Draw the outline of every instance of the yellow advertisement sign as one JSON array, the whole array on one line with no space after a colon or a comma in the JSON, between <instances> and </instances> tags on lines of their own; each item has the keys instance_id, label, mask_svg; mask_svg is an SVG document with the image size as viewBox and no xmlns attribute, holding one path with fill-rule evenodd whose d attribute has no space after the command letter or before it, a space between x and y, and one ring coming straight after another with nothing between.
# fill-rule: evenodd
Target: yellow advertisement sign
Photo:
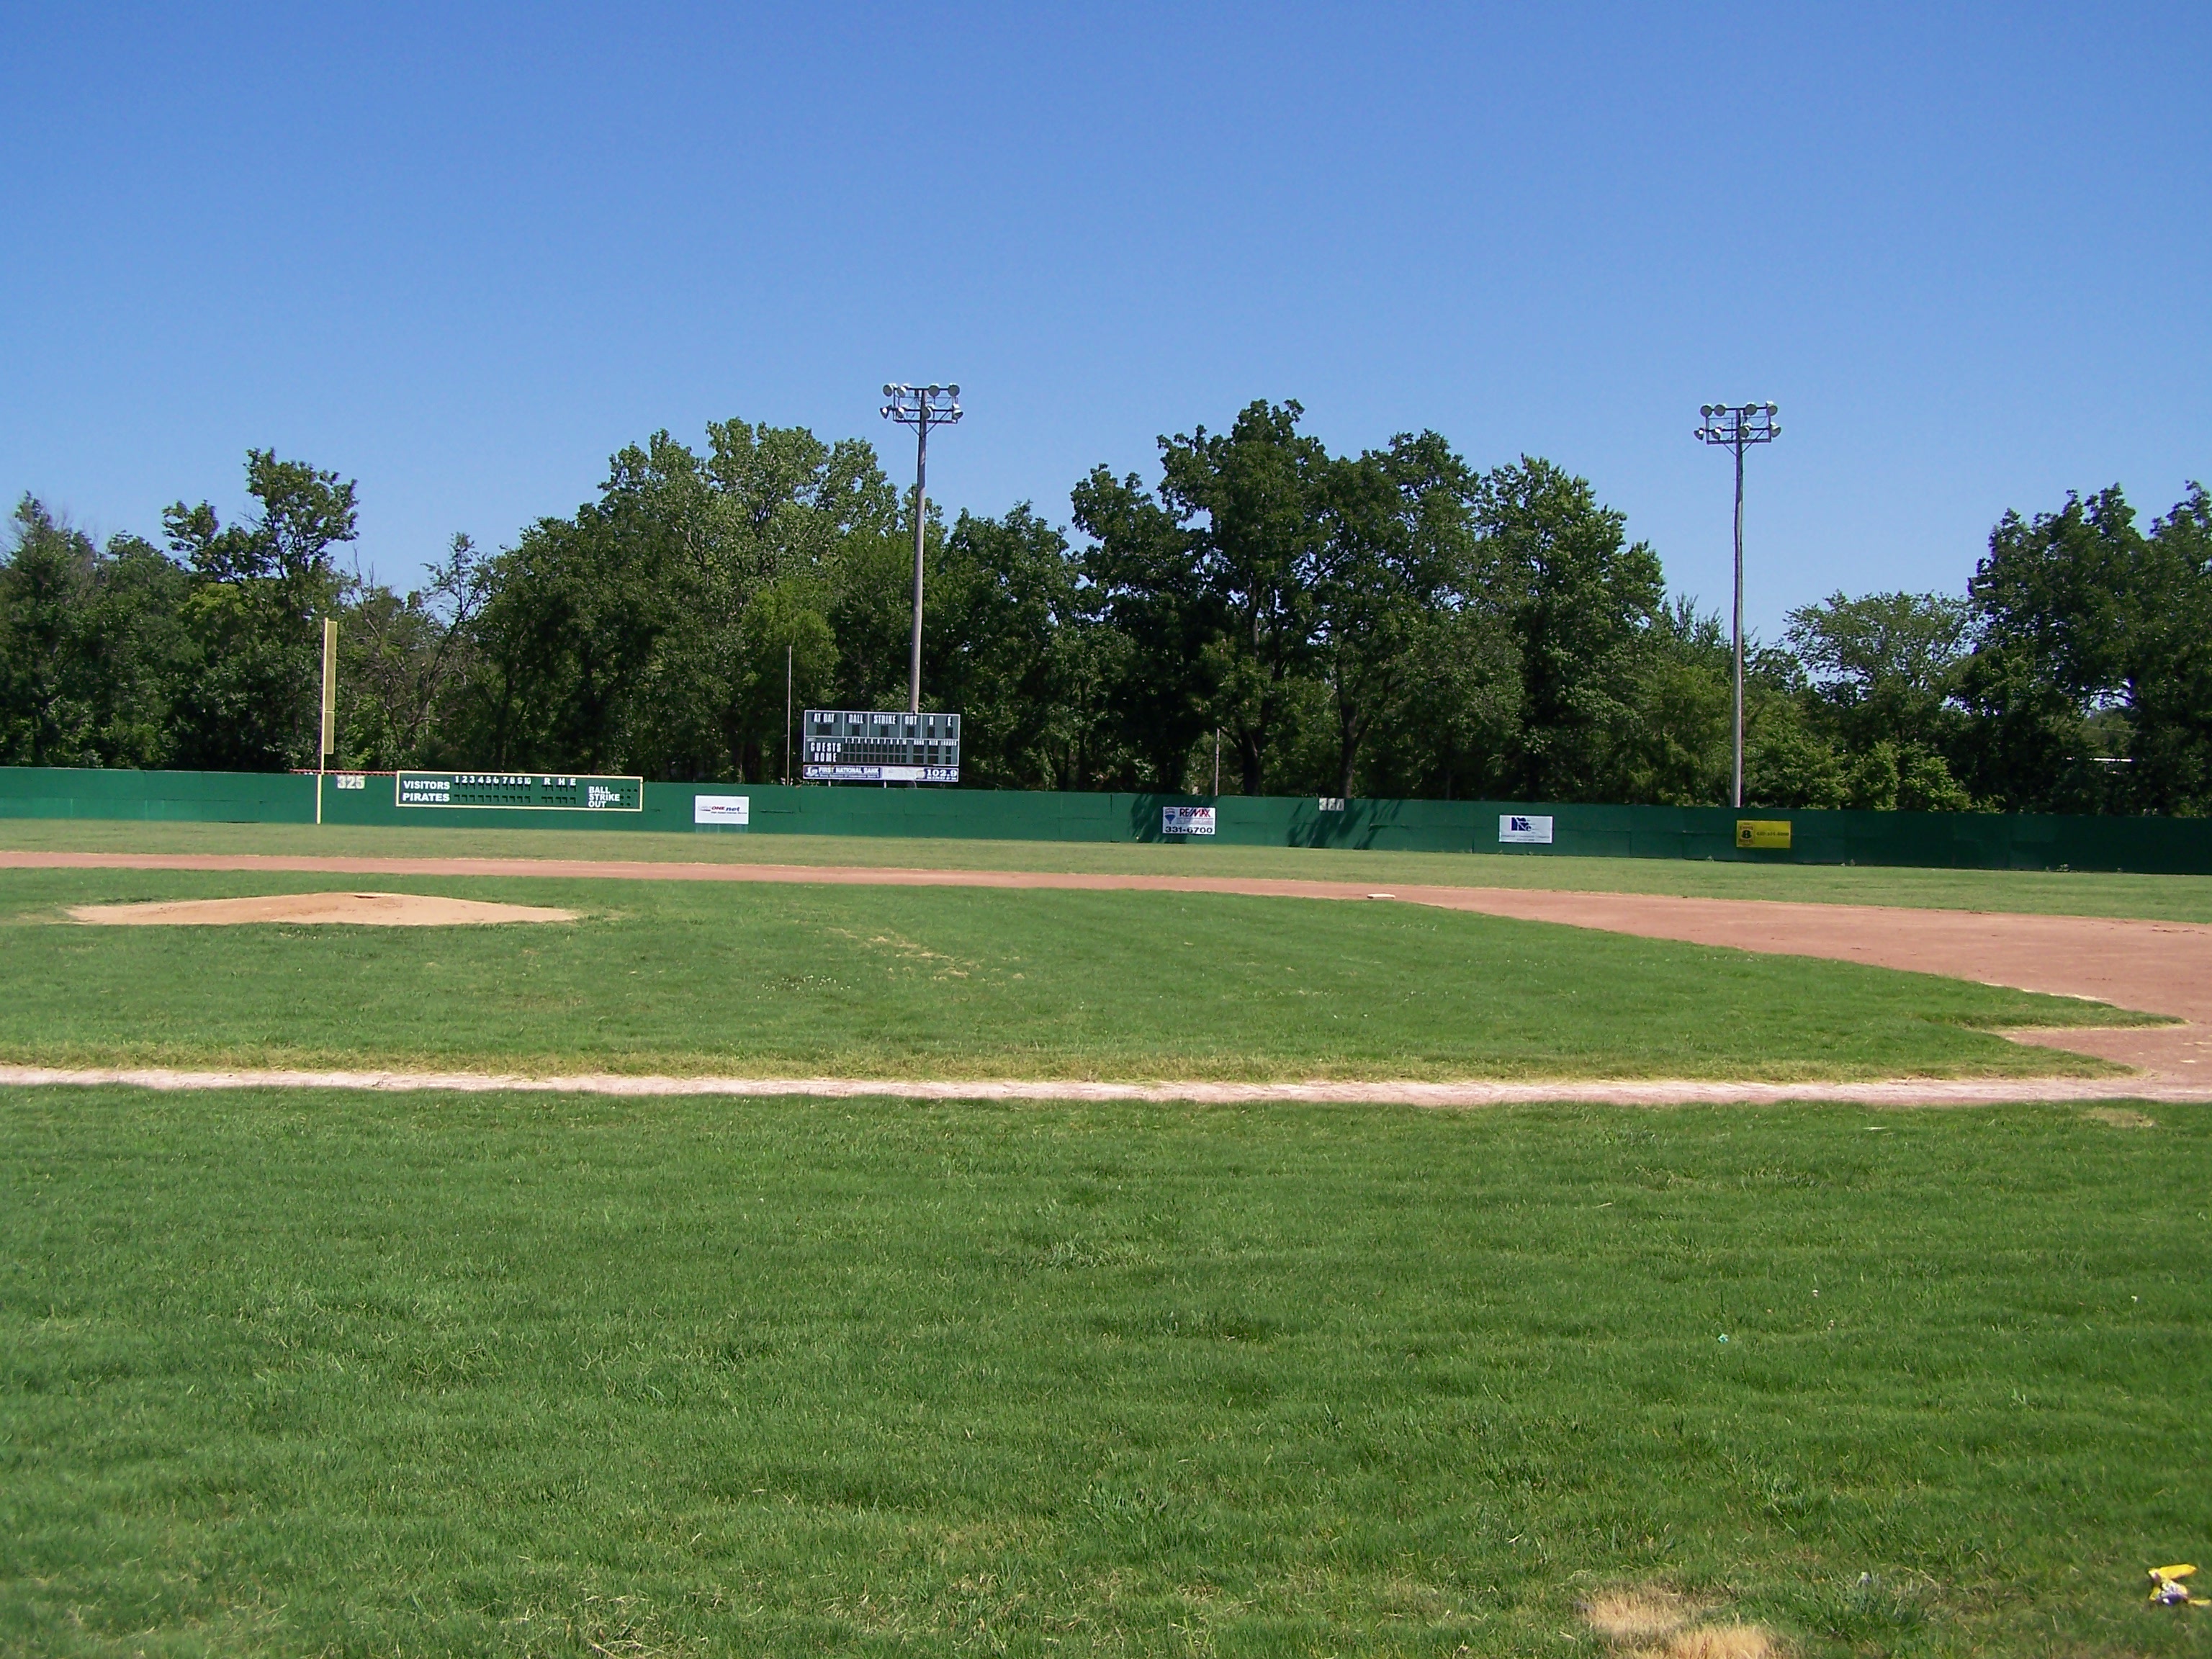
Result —
<instances>
[{"instance_id":1,"label":"yellow advertisement sign","mask_svg":"<svg viewBox=\"0 0 2212 1659\"><path fill-rule=\"evenodd\" d=\"M1788 850L1792 847L1791 835L1792 826L1790 821L1739 820L1736 824L1735 845L1741 849Z\"/></svg>"}]
</instances>

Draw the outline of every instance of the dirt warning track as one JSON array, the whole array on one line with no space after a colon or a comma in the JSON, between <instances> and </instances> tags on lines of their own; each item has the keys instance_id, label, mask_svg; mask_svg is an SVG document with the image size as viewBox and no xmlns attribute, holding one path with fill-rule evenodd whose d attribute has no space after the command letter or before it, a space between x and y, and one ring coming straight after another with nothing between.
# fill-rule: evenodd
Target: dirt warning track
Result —
<instances>
[{"instance_id":1,"label":"dirt warning track","mask_svg":"<svg viewBox=\"0 0 2212 1659\"><path fill-rule=\"evenodd\" d=\"M2100 1001L2187 1021L2179 1027L2022 1032L2019 1039L2140 1066L2150 1079L2212 1091L2212 926L2138 920L1610 893L1226 877L481 857L442 858L0 851L0 868L122 869L392 876L731 882L1111 891L1160 891L1366 902L1385 900L1759 952L1837 959ZM2033 1091L2012 1084L2015 1099Z\"/></svg>"}]
</instances>

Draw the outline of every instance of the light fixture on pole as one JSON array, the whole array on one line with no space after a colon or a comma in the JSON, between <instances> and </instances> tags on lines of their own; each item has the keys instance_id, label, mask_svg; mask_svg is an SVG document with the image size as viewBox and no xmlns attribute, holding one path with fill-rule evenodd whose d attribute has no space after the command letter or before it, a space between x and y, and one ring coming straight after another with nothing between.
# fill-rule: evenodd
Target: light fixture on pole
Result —
<instances>
[{"instance_id":1,"label":"light fixture on pole","mask_svg":"<svg viewBox=\"0 0 2212 1659\"><path fill-rule=\"evenodd\" d=\"M1703 422L1694 435L1707 444L1732 449L1735 459L1734 570L1733 637L1734 642L1734 766L1733 805L1739 809L1743 805L1744 749L1743 542L1744 456L1747 446L1771 441L1779 435L1777 404L1771 402L1735 406L1713 403L1700 406Z\"/></svg>"},{"instance_id":2,"label":"light fixture on pole","mask_svg":"<svg viewBox=\"0 0 2212 1659\"><path fill-rule=\"evenodd\" d=\"M931 427L958 422L963 412L957 401L959 388L957 385L918 386L885 384L882 392L886 401L880 412L885 417L915 428L917 434L917 460L914 524L913 613L910 651L909 713L919 714L923 607L927 440Z\"/></svg>"}]
</instances>

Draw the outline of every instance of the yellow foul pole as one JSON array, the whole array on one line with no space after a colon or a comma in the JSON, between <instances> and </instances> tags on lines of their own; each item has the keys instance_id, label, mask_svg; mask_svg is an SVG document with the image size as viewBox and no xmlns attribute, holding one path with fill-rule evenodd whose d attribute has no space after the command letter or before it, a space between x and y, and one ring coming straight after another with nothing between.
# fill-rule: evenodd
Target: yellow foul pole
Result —
<instances>
[{"instance_id":1,"label":"yellow foul pole","mask_svg":"<svg viewBox=\"0 0 2212 1659\"><path fill-rule=\"evenodd\" d=\"M321 823L324 776L334 749L335 708L338 623L335 618L324 619L320 714L317 781L316 823Z\"/></svg>"}]
</instances>

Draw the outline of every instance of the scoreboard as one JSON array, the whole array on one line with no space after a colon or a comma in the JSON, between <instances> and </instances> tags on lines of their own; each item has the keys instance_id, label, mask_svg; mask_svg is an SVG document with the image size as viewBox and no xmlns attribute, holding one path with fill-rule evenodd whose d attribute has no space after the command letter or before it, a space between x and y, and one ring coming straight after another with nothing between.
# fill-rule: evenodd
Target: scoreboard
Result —
<instances>
[{"instance_id":1,"label":"scoreboard","mask_svg":"<svg viewBox=\"0 0 2212 1659\"><path fill-rule=\"evenodd\" d=\"M802 725L802 777L811 781L957 783L959 773L960 714L954 713L811 710L805 711Z\"/></svg>"},{"instance_id":2,"label":"scoreboard","mask_svg":"<svg viewBox=\"0 0 2212 1659\"><path fill-rule=\"evenodd\" d=\"M402 771L395 775L395 805L403 808L642 811L642 779L636 777Z\"/></svg>"}]
</instances>

